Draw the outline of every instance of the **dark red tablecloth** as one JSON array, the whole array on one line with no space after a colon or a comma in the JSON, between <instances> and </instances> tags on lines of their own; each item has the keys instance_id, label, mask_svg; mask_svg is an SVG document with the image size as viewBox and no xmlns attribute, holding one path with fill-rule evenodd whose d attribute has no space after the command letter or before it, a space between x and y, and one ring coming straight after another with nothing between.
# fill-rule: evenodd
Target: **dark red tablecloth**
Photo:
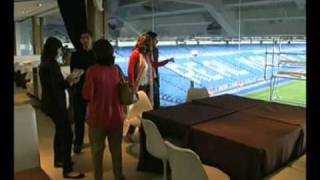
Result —
<instances>
[{"instance_id":1,"label":"dark red tablecloth","mask_svg":"<svg viewBox=\"0 0 320 180\"><path fill-rule=\"evenodd\" d=\"M285 166L288 161L296 157L305 151L305 108L302 108L246 98L241 97L228 94L214 97L195 100L191 102L171 107L145 112L142 117L152 120L158 127L163 137L171 137L180 138L183 147L191 148L198 154L204 163L218 167L229 175L233 179L246 180L255 179L261 179L280 167ZM138 165L138 170L145 171L162 172L161 160L150 156L145 149L145 135L141 127L141 142L140 155Z\"/></svg>"},{"instance_id":2,"label":"dark red tablecloth","mask_svg":"<svg viewBox=\"0 0 320 180\"><path fill-rule=\"evenodd\" d=\"M230 94L223 94L225 95L211 97L209 98L205 98L193 100L192 102L198 104L204 104L204 105L217 107L234 110L237 111L245 110L268 103L268 102L260 100L256 100L248 98L238 96Z\"/></svg>"},{"instance_id":3,"label":"dark red tablecloth","mask_svg":"<svg viewBox=\"0 0 320 180\"><path fill-rule=\"evenodd\" d=\"M306 109L302 107L296 106L291 106L272 102L261 106L258 106L248 110L244 110L244 112L248 112L248 113L264 117L270 118L270 120L277 121L290 124L295 125L300 127L302 131L302 135L299 139L299 141L300 147L297 149L296 156L299 156L306 152Z\"/></svg>"},{"instance_id":4,"label":"dark red tablecloth","mask_svg":"<svg viewBox=\"0 0 320 180\"><path fill-rule=\"evenodd\" d=\"M190 143L188 146L196 152L204 163L217 167L228 174L232 179L247 180L253 180L260 179L276 170L284 165L293 158L293 154L296 150L297 146L297 142L301 134L300 128L294 125L273 121L267 118L246 113L238 112L224 117L196 125L192 126L192 133Z\"/></svg>"},{"instance_id":5,"label":"dark red tablecloth","mask_svg":"<svg viewBox=\"0 0 320 180\"><path fill-rule=\"evenodd\" d=\"M143 118L151 120L156 123L161 133L164 135L168 134L168 135L180 138L185 138L189 130L192 125L200 123L220 117L236 112L232 110L219 107L209 106L188 102L190 103L185 103L174 106L162 108L156 110L145 112L143 114Z\"/></svg>"}]
</instances>

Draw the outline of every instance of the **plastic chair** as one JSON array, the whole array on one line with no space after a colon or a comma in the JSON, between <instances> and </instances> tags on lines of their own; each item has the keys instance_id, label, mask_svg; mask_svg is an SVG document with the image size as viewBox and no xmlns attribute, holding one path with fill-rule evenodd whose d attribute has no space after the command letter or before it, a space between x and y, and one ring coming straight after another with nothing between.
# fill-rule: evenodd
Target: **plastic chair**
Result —
<instances>
[{"instance_id":1,"label":"plastic chair","mask_svg":"<svg viewBox=\"0 0 320 180\"><path fill-rule=\"evenodd\" d=\"M193 180L209 180L208 174L212 175L212 179L227 180L231 179L227 176L227 175L220 170L216 168L207 166L203 166L201 161L199 157L196 153L189 149L183 148L181 148L167 141L165 141L167 148L169 158L169 162L171 170L171 176L172 180L184 180L188 179ZM207 170L208 172L205 171Z\"/></svg>"},{"instance_id":2,"label":"plastic chair","mask_svg":"<svg viewBox=\"0 0 320 180\"><path fill-rule=\"evenodd\" d=\"M142 123L146 136L146 148L149 153L154 156L160 159L162 159L163 165L164 175L163 173L162 179L165 180L167 179L167 165L168 155L167 148L161 135L158 129L155 124L151 121L150 120L142 119ZM154 178L157 179L159 179L159 177Z\"/></svg>"},{"instance_id":3,"label":"plastic chair","mask_svg":"<svg viewBox=\"0 0 320 180\"><path fill-rule=\"evenodd\" d=\"M187 102L191 101L195 99L199 99L207 97L209 97L209 94L207 89L205 88L189 88L187 95L186 102Z\"/></svg>"},{"instance_id":4,"label":"plastic chair","mask_svg":"<svg viewBox=\"0 0 320 180\"><path fill-rule=\"evenodd\" d=\"M148 111L153 109L153 107L148 97L144 91L138 91L139 100L135 103L129 107L128 112L126 119L127 123L132 125L138 127L141 125L141 117L143 112Z\"/></svg>"}]
</instances>

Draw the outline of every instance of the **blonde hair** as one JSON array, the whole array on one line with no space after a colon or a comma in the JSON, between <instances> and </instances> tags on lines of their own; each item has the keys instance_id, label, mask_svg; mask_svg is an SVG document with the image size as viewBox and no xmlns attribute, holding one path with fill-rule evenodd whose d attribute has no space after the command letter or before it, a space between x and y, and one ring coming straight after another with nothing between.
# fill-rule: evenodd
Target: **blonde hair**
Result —
<instances>
[{"instance_id":1,"label":"blonde hair","mask_svg":"<svg viewBox=\"0 0 320 180\"><path fill-rule=\"evenodd\" d=\"M146 53L150 52L151 50L152 44L152 40L151 36L146 33L141 34L138 38L137 41L137 42L135 46L135 48L138 48L140 52L145 54Z\"/></svg>"}]
</instances>

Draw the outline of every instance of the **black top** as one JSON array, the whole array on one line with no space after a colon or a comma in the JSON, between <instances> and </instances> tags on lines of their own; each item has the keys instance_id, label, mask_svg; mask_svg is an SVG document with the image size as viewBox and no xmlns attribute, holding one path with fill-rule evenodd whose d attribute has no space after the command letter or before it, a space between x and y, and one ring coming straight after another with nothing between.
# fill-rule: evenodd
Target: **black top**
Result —
<instances>
[{"instance_id":1,"label":"black top","mask_svg":"<svg viewBox=\"0 0 320 180\"><path fill-rule=\"evenodd\" d=\"M88 68L93 65L95 64L95 60L94 53L92 50L87 51L83 50L81 50L72 53L70 65L71 73L74 68L83 69L85 72L81 77L79 82L74 86L78 94L82 94L82 89L84 82L85 78L85 74Z\"/></svg>"},{"instance_id":2,"label":"black top","mask_svg":"<svg viewBox=\"0 0 320 180\"><path fill-rule=\"evenodd\" d=\"M157 47L153 47L153 54L154 62L157 63L158 63L159 51ZM155 70L157 77L159 76L158 69L156 66Z\"/></svg>"},{"instance_id":3,"label":"black top","mask_svg":"<svg viewBox=\"0 0 320 180\"><path fill-rule=\"evenodd\" d=\"M60 67L57 61L53 60L45 60L40 64L39 69L39 73L42 90L41 107L43 111L44 112L48 115L50 116L55 113L59 113L66 112L66 101L65 90L68 86L68 84L64 79L63 75L62 75Z\"/></svg>"}]
</instances>

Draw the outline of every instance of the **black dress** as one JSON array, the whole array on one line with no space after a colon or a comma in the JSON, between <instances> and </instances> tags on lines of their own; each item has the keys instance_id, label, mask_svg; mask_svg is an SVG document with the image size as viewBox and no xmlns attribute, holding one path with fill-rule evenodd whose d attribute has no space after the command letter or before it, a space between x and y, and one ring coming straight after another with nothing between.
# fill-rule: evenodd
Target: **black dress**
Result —
<instances>
[{"instance_id":1,"label":"black dress","mask_svg":"<svg viewBox=\"0 0 320 180\"><path fill-rule=\"evenodd\" d=\"M65 89L68 87L68 83L65 81L63 76L61 72L59 64L54 60L43 60L40 65L39 73L42 91L41 107L44 113L48 115L53 121L55 125L54 148L54 161L55 165L59 163L63 163L63 172L67 173L72 171L71 151L72 143L72 131L68 117L66 103Z\"/></svg>"}]
</instances>

